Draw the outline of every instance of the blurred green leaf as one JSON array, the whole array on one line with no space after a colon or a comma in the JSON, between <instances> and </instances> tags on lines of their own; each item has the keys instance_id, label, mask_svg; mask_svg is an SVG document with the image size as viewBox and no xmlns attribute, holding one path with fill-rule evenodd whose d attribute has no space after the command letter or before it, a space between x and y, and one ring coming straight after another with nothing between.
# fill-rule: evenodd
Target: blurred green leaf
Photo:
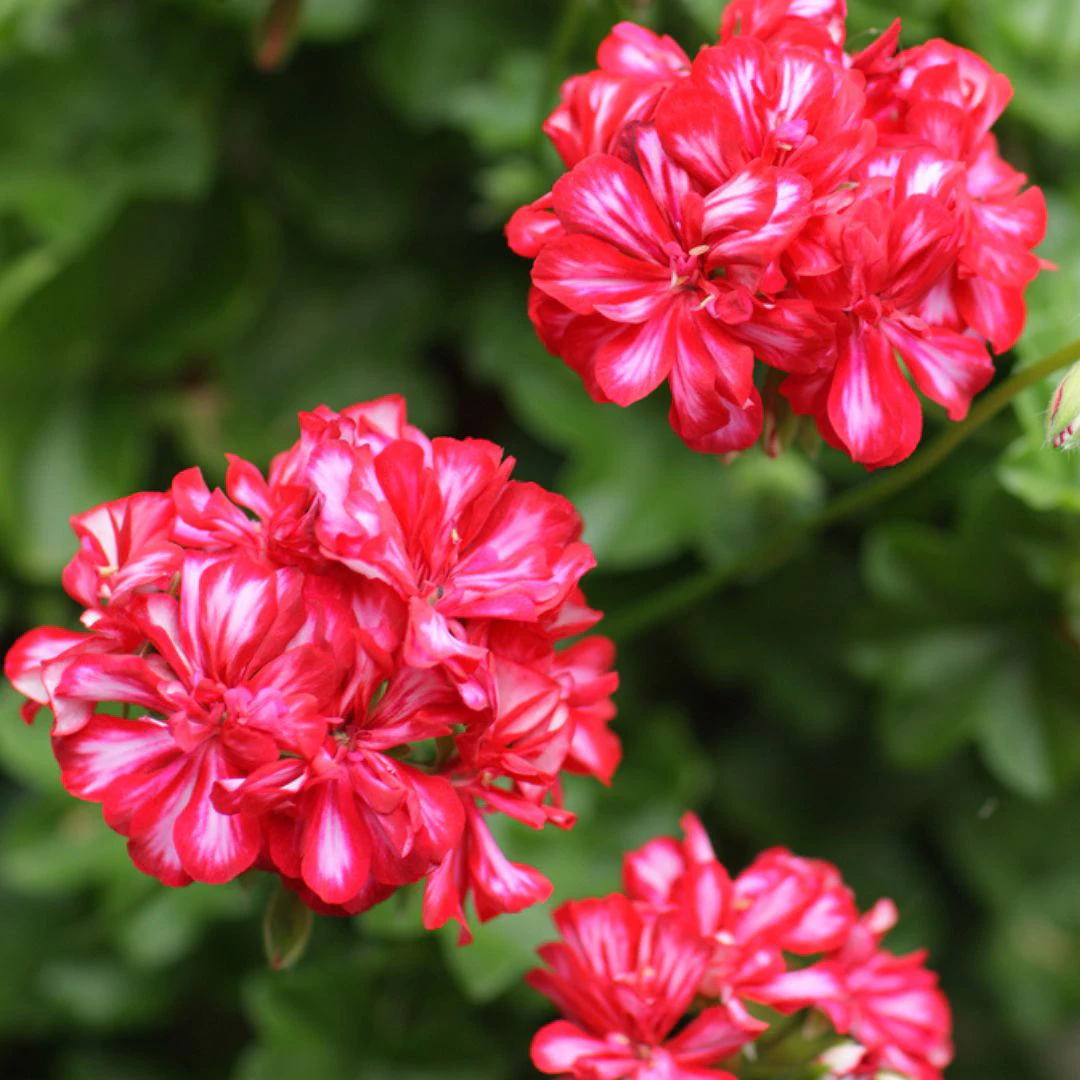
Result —
<instances>
[{"instance_id":1,"label":"blurred green leaf","mask_svg":"<svg viewBox=\"0 0 1080 1080\"><path fill-rule=\"evenodd\" d=\"M331 41L353 35L365 27L377 8L377 0L303 0L298 28L299 37L315 41ZM171 0L171 2L190 8L197 8L208 16L251 26L260 26L270 7L270 0Z\"/></svg>"},{"instance_id":2,"label":"blurred green leaf","mask_svg":"<svg viewBox=\"0 0 1080 1080\"><path fill-rule=\"evenodd\" d=\"M30 896L61 897L103 882L113 876L130 872L123 839L106 828L98 808L65 796L49 803L27 802L19 809L8 812L0 835L0 879L8 888Z\"/></svg>"},{"instance_id":3,"label":"blurred green leaf","mask_svg":"<svg viewBox=\"0 0 1080 1080\"><path fill-rule=\"evenodd\" d=\"M310 1069L327 1080L348 1080L355 1077L409 1077L422 1080L448 1075L458 1079L497 1074L498 1055L468 1014L453 1015L432 1006L430 971L425 978L425 960L430 964L431 952L402 946L396 950L338 950L337 956L323 956L320 963L285 972L263 973L247 982L245 1008L260 1037L257 1047L245 1057L237 1074L243 1080L279 1080Z\"/></svg>"},{"instance_id":4,"label":"blurred green leaf","mask_svg":"<svg viewBox=\"0 0 1080 1080\"><path fill-rule=\"evenodd\" d=\"M214 925L223 921L235 921L234 933L255 933L250 923L257 908L239 884L212 886L195 883L181 889L162 889L152 886L145 899L132 910L127 910L115 933L118 948L128 963L141 970L160 970L177 963L190 953ZM130 874L130 868L124 867L124 874Z\"/></svg>"},{"instance_id":5,"label":"blurred green leaf","mask_svg":"<svg viewBox=\"0 0 1080 1080\"><path fill-rule=\"evenodd\" d=\"M33 728L25 724L18 713L25 700L7 683L0 688L0 768L11 778L43 795L56 795L59 787L59 769L53 755L51 742L46 727L50 716L46 710Z\"/></svg>"},{"instance_id":6,"label":"blurred green leaf","mask_svg":"<svg viewBox=\"0 0 1080 1080\"><path fill-rule=\"evenodd\" d=\"M312 910L302 901L296 893L279 884L273 893L264 913L263 926L264 950L270 967L276 971L289 969L302 957L310 939L314 918Z\"/></svg>"},{"instance_id":7,"label":"blurred green leaf","mask_svg":"<svg viewBox=\"0 0 1080 1080\"><path fill-rule=\"evenodd\" d=\"M1056 598L1008 545L1008 506L992 498L971 500L962 530L950 536L927 528L899 525L878 531L867 546L863 564L866 581L880 607L868 616L852 656L857 669L881 688L878 722L886 748L898 763L924 767L973 738L987 765L1003 783L1031 797L1046 797L1075 774L1078 747L1075 725L1062 717L1080 684L1075 646L1060 640L1064 613Z\"/></svg>"},{"instance_id":8,"label":"blurred green leaf","mask_svg":"<svg viewBox=\"0 0 1080 1080\"><path fill-rule=\"evenodd\" d=\"M51 55L0 65L0 93L6 101L19 97L21 107L5 110L0 121L0 211L15 214L34 235L66 251L78 249L97 236L127 201L136 196L191 197L206 189L212 174L213 110L221 69L183 26L175 26L152 37L142 34L130 7L108 2L69 39L69 47Z\"/></svg>"}]
</instances>

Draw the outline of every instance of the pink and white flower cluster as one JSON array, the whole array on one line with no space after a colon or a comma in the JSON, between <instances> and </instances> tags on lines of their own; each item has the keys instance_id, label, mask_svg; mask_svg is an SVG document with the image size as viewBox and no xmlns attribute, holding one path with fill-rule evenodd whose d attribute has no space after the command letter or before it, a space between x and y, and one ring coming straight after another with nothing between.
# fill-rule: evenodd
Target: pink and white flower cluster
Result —
<instances>
[{"instance_id":1,"label":"pink and white flower cluster","mask_svg":"<svg viewBox=\"0 0 1080 1080\"><path fill-rule=\"evenodd\" d=\"M631 23L619 23L599 48L598 69L564 83L561 103L544 126L567 169L551 192L517 212L506 227L511 248L533 261L530 315L543 344L576 371L594 400L627 406L669 383L671 425L688 446L703 453L743 451L759 439L765 413L784 407L813 418L824 440L873 469L910 456L922 433L922 405L911 383L958 421L995 372L988 346L999 354L1016 343L1025 323L1024 289L1044 264L1032 252L1046 230L1043 194L1001 159L991 128L1012 96L1009 81L974 53L939 40L898 52L899 22L861 52L845 52L845 0L734 0L725 12L717 43L702 48L692 61L674 41Z\"/></svg>"},{"instance_id":2,"label":"pink and white flower cluster","mask_svg":"<svg viewBox=\"0 0 1080 1080\"><path fill-rule=\"evenodd\" d=\"M612 642L595 636L562 646L597 623L578 586L594 561L572 504L534 484L510 479L513 461L491 442L428 437L407 422L402 399L386 398L334 412L324 407L300 416L301 438L273 461L267 478L248 462L231 456L225 491L208 489L198 468L180 473L167 493L139 493L74 517L80 548L62 576L66 590L83 608L83 632L43 626L20 637L5 659L8 678L27 697L26 720L44 705L54 713L53 744L67 790L102 806L108 825L125 836L135 865L169 885L225 882L253 867L274 871L317 910L355 914L386 898L400 886L426 878L424 921L429 928L457 919L468 936L464 906L469 893L481 921L547 898L552 886L537 870L509 862L494 842L487 818L498 811L534 828L574 823L559 797L564 769L609 780L620 758L619 742L608 729L616 683Z\"/></svg>"},{"instance_id":3,"label":"pink and white flower cluster","mask_svg":"<svg viewBox=\"0 0 1080 1080\"><path fill-rule=\"evenodd\" d=\"M898 917L894 905L885 899L861 916L837 869L825 862L800 858L781 848L766 851L733 880L720 864L698 819L689 813L683 818L684 840L657 838L624 858L624 893L563 904L553 916L562 939L538 950L547 967L530 972L529 983L553 1001L564 1017L542 1028L533 1039L532 1060L540 1072L583 1080L651 1080L736 1079L741 1065L756 1059L762 1066L772 1032L759 1005L782 1015L816 1009L837 1036L807 1040L808 1060L800 1059L797 1030L783 1040L786 1075L795 1075L798 1063L823 1078L898 1076L919 1080L939 1080L952 1057L950 1009L922 952L897 957L879 945ZM761 1051L752 1056L739 1053L758 1039Z\"/></svg>"}]
</instances>

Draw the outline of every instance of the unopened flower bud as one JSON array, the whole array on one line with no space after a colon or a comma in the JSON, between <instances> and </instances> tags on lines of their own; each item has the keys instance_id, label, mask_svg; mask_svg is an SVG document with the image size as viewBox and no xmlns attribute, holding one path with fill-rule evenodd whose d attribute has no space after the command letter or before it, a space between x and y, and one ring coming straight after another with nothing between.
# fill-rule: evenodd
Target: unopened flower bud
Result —
<instances>
[{"instance_id":1,"label":"unopened flower bud","mask_svg":"<svg viewBox=\"0 0 1080 1080\"><path fill-rule=\"evenodd\" d=\"M1068 450L1080 444L1080 362L1072 367L1057 387L1051 400L1046 423L1047 440L1054 448Z\"/></svg>"}]
</instances>

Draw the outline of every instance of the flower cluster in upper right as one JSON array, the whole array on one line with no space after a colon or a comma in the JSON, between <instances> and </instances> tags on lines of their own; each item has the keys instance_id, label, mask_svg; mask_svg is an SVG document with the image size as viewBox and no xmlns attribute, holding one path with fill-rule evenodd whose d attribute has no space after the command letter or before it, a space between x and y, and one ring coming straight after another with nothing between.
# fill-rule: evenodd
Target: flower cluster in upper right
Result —
<instances>
[{"instance_id":1,"label":"flower cluster in upper right","mask_svg":"<svg viewBox=\"0 0 1080 1080\"><path fill-rule=\"evenodd\" d=\"M561 103L543 126L568 170L545 196L516 212L506 228L512 250L533 260L530 315L543 344L578 373L594 400L628 406L669 382L671 426L691 449L722 454L747 449L760 438L765 418L786 409L813 418L824 440L871 469L895 464L912 454L922 435L922 407L914 386L958 421L994 375L992 357L1015 344L1025 324L1024 290L1045 264L1033 251L1046 231L1043 193L1001 158L991 128L1012 96L1010 82L977 55L939 39L899 52L900 21L862 50L847 52L845 0L734 0L725 12L717 44L704 47L692 62L673 40L631 23L617 24L598 50L599 69L565 82Z\"/></svg>"}]
</instances>

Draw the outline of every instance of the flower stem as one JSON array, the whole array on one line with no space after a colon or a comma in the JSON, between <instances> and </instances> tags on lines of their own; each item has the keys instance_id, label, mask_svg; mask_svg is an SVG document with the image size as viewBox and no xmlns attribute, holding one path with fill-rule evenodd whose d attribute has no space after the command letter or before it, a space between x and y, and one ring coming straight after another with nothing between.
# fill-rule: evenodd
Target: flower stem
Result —
<instances>
[{"instance_id":1,"label":"flower stem","mask_svg":"<svg viewBox=\"0 0 1080 1080\"><path fill-rule=\"evenodd\" d=\"M834 498L819 513L783 529L770 541L750 552L745 558L720 567L705 570L681 580L608 619L604 628L616 641L623 642L649 630L682 611L692 607L732 581L756 577L785 563L806 541L826 527L855 516L905 490L934 469L960 445L1007 406L1021 392L1080 359L1080 338L1016 373L977 401L966 419L944 430L918 455L867 482L846 490Z\"/></svg>"}]
</instances>

